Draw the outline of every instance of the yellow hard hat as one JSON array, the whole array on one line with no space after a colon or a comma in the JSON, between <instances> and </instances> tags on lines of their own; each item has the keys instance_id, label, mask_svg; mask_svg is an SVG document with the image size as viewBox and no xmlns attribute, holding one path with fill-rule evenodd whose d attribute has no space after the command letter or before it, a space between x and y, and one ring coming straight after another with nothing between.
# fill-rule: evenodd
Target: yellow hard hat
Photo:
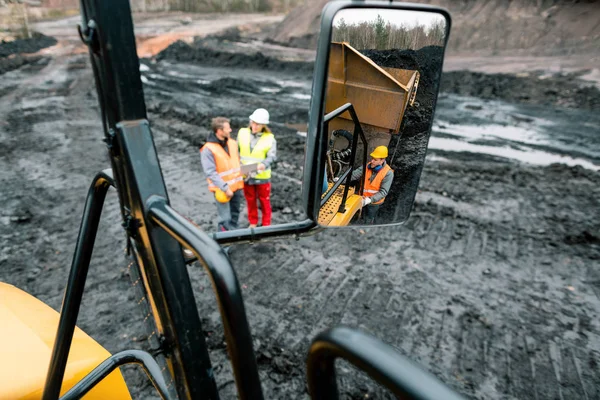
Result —
<instances>
[{"instance_id":1,"label":"yellow hard hat","mask_svg":"<svg viewBox=\"0 0 600 400\"><path fill-rule=\"evenodd\" d=\"M217 189L216 193L215 191L215 196L216 200L220 203L226 203L230 201L230 199L224 191Z\"/></svg>"},{"instance_id":2,"label":"yellow hard hat","mask_svg":"<svg viewBox=\"0 0 600 400\"><path fill-rule=\"evenodd\" d=\"M389 157L388 156L388 150L386 146L379 146L374 149L374 150L370 155L371 157L380 159Z\"/></svg>"}]
</instances>

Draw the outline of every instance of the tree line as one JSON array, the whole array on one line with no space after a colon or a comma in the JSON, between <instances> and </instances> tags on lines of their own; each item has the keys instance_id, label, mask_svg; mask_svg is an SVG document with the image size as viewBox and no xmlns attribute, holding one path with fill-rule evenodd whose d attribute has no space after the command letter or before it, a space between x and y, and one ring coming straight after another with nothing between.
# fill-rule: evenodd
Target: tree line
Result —
<instances>
[{"instance_id":1,"label":"tree line","mask_svg":"<svg viewBox=\"0 0 600 400\"><path fill-rule=\"evenodd\" d=\"M307 0L131 0L131 6L134 11L173 11L196 12L286 12L298 5L305 4Z\"/></svg>"},{"instance_id":2,"label":"tree line","mask_svg":"<svg viewBox=\"0 0 600 400\"><path fill-rule=\"evenodd\" d=\"M333 27L332 40L338 42L347 42L357 49L361 50L366 49L375 49L379 50L392 49L419 49L423 47L432 45L439 46L443 45L445 37L445 22L441 20L428 26L420 25L411 26L390 24L379 15L376 20L357 23L349 24L342 18L337 25Z\"/></svg>"}]
</instances>

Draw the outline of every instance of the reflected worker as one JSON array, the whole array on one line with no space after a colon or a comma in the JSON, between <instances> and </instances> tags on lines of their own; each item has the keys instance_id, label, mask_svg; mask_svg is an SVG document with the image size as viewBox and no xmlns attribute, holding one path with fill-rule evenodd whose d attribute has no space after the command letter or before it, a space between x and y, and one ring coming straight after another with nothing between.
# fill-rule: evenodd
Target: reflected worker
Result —
<instances>
[{"instance_id":1,"label":"reflected worker","mask_svg":"<svg viewBox=\"0 0 600 400\"><path fill-rule=\"evenodd\" d=\"M247 202L249 226L251 228L258 226L258 203L260 203L262 218L262 226L270 226L272 212L270 200L271 186L271 166L276 160L276 139L268 127L269 122L269 112L263 108L258 108L249 116L250 122L249 127L240 129L237 137L242 165L257 165L256 172L249 174L244 185L244 194Z\"/></svg>"},{"instance_id":2,"label":"reflected worker","mask_svg":"<svg viewBox=\"0 0 600 400\"><path fill-rule=\"evenodd\" d=\"M366 224L374 224L379 207L383 204L393 182L394 172L386 162L388 155L388 150L386 146L377 146L370 155L372 160L367 164L367 170L365 175L362 204L363 210L363 215ZM353 172L351 178L352 181L358 180L363 174L362 166Z\"/></svg>"},{"instance_id":3,"label":"reflected worker","mask_svg":"<svg viewBox=\"0 0 600 400\"><path fill-rule=\"evenodd\" d=\"M218 215L218 231L237 230L242 200L242 190L244 186L243 178L240 169L240 161L237 142L230 137L232 131L229 119L222 117L212 118L212 130L204 146L200 149L202 166L207 178L209 191L214 192Z\"/></svg>"}]
</instances>

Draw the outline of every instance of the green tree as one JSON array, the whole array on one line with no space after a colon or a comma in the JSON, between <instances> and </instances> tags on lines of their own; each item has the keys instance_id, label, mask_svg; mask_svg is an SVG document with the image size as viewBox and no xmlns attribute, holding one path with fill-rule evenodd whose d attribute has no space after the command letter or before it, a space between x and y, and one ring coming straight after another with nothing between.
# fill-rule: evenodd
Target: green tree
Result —
<instances>
[{"instance_id":1,"label":"green tree","mask_svg":"<svg viewBox=\"0 0 600 400\"><path fill-rule=\"evenodd\" d=\"M388 46L389 30L390 26L386 23L379 13L374 25L375 37L375 45L377 49L384 49Z\"/></svg>"},{"instance_id":2,"label":"green tree","mask_svg":"<svg viewBox=\"0 0 600 400\"><path fill-rule=\"evenodd\" d=\"M340 42L346 41L347 43L349 40L349 27L344 18L341 18L337 26L334 28L332 36L333 37L333 41Z\"/></svg>"}]
</instances>

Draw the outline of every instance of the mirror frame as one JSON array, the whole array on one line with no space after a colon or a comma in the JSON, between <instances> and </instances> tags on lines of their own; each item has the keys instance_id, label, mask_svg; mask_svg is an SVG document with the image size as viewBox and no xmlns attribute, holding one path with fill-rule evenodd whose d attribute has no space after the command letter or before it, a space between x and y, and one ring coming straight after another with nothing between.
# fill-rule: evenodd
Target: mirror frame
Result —
<instances>
[{"instance_id":1,"label":"mirror frame","mask_svg":"<svg viewBox=\"0 0 600 400\"><path fill-rule=\"evenodd\" d=\"M446 25L442 56L442 63L440 71L440 79L451 27L451 17L449 12L441 7L408 3L380 1L363 1L341 0L327 3L322 12L321 27L317 48L317 57L315 64L310 110L310 114L305 155L305 159L303 183L303 203L308 218L313 221L317 221L320 209L321 189L323 182L323 172L326 166L325 161L327 149L328 135L323 132L324 127L325 105L328 65L333 27L333 19L338 12L344 9L377 8L383 9L428 12L433 12L442 15L446 21ZM382 224L376 226L392 226L402 224L406 221L396 223ZM434 99L434 112L436 106L439 90L439 86ZM431 135L433 116L429 128ZM317 224L318 228L325 229L325 227L321 227Z\"/></svg>"},{"instance_id":2,"label":"mirror frame","mask_svg":"<svg viewBox=\"0 0 600 400\"><path fill-rule=\"evenodd\" d=\"M298 237L311 235L327 228L319 226L317 222L320 208L321 192L327 147L328 135L323 134L325 112L325 101L327 85L328 64L334 17L342 9L371 8L428 12L434 12L442 15L446 21L446 25L444 47L442 55L442 69L451 26L451 18L449 13L446 9L435 6L378 0L374 1L336 0L326 4L321 13L321 28L317 44L317 50L314 68L309 111L309 120L305 150L305 156L302 186L302 204L308 219L288 223L272 225L267 227L247 228L223 232L218 232L211 234L214 240L223 245L238 243L250 243L262 240L292 235ZM379 226L391 226L405 223L399 222ZM434 100L434 109L437 102L438 91ZM430 131L433 121L433 117L430 126Z\"/></svg>"}]
</instances>

